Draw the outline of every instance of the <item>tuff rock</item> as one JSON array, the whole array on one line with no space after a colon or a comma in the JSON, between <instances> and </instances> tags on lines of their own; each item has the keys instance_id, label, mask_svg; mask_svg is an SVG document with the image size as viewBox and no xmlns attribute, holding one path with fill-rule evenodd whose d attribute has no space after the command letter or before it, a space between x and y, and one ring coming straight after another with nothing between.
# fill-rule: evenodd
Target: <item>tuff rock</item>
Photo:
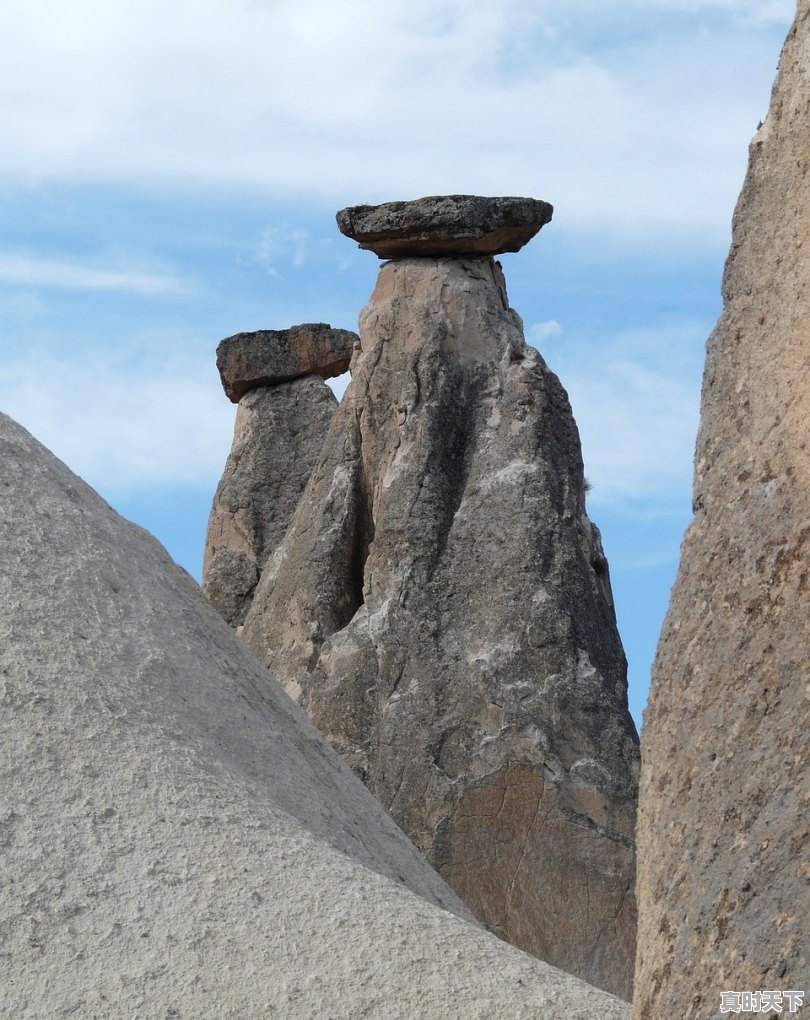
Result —
<instances>
[{"instance_id":1,"label":"tuff rock","mask_svg":"<svg viewBox=\"0 0 810 1020\"><path fill-rule=\"evenodd\" d=\"M260 386L273 385L307 375L313 374L325 379L341 375L347 371L355 343L360 339L353 331L336 329L325 323L307 323L280 330L264 330L237 334L221 341L217 349L216 359L223 387L230 400L236 404L246 392Z\"/></svg>"},{"instance_id":2,"label":"tuff rock","mask_svg":"<svg viewBox=\"0 0 810 1020\"><path fill-rule=\"evenodd\" d=\"M631 993L635 942L634 839L638 744L626 699L626 664L616 628L607 567L597 531L586 515L579 438L564 389L536 351L525 343L519 317L509 308L500 266L489 258L417 258L386 263L360 323L361 347L352 364L352 377L286 536L266 563L242 635L476 916L503 939L625 998Z\"/></svg>"},{"instance_id":3,"label":"tuff rock","mask_svg":"<svg viewBox=\"0 0 810 1020\"><path fill-rule=\"evenodd\" d=\"M151 536L117 516L97 495L18 426L0 414L0 875L0 993L4 1014L19 1020L65 1017L196 1017L202 1020L349 1018L546 1018L627 1020L627 1008L617 1000L506 945L484 932L272 678Z\"/></svg>"},{"instance_id":4,"label":"tuff rock","mask_svg":"<svg viewBox=\"0 0 810 1020\"><path fill-rule=\"evenodd\" d=\"M683 542L679 570L657 652L650 700L642 733L643 759L639 823L639 943L634 1017L638 1020L719 1017L722 990L808 989L807 920L810 913L808 678L810 674L810 453L810 257L810 0L801 0L780 61L768 115L752 141L747 175L734 217L733 238L723 283L724 311L708 342L694 478L694 516Z\"/></svg>"},{"instance_id":5,"label":"tuff rock","mask_svg":"<svg viewBox=\"0 0 810 1020\"><path fill-rule=\"evenodd\" d=\"M507 252L516 252L535 236L542 227L552 219L553 207L548 203L531 197L433 196L406 202L390 202L375 206L362 205L343 209L336 216L341 233L359 242L360 249L370 250L383 259L410 257L489 256Z\"/></svg>"},{"instance_id":6,"label":"tuff rock","mask_svg":"<svg viewBox=\"0 0 810 1020\"><path fill-rule=\"evenodd\" d=\"M284 383L250 389L239 401L231 450L213 501L206 535L203 566L203 590L211 602L234 628L244 622L258 579L267 559L283 538L318 456L337 403L331 389L318 376L310 375Z\"/></svg>"}]
</instances>

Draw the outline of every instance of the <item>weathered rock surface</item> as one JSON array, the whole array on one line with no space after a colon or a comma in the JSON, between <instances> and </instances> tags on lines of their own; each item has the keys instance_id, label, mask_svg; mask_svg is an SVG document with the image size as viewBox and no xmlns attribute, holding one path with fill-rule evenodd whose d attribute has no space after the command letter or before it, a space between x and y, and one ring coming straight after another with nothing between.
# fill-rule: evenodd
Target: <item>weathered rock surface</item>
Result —
<instances>
[{"instance_id":1,"label":"weathered rock surface","mask_svg":"<svg viewBox=\"0 0 810 1020\"><path fill-rule=\"evenodd\" d=\"M600 986L630 997L634 955L634 833L638 745L626 698L626 666L615 623L606 564L596 530L585 514L580 442L564 390L535 350L525 344L519 317L509 309L499 265L488 259L404 259L383 265L374 295L361 317L362 350L288 533L265 567L242 634L474 913L501 937Z\"/></svg>"},{"instance_id":2,"label":"weathered rock surface","mask_svg":"<svg viewBox=\"0 0 810 1020\"><path fill-rule=\"evenodd\" d=\"M507 946L466 920L464 908L204 598L198 588L147 533L123 520L20 427L0 415L0 995L4 1015L20 1020L66 1017L192 1017L209 1020L348 1018L561 1018L627 1020L626 1005Z\"/></svg>"},{"instance_id":3,"label":"weathered rock surface","mask_svg":"<svg viewBox=\"0 0 810 1020\"><path fill-rule=\"evenodd\" d=\"M781 59L768 116L752 142L748 172L735 215L732 245L723 283L724 311L708 343L694 485L694 517L684 540L678 576L660 641L643 732L644 762L639 815L639 943L635 1006L636 1020L719 1017L721 990L810 989L807 930L810 909L808 681L810 674L810 290L810 1L802 0Z\"/></svg>"},{"instance_id":4,"label":"weathered rock surface","mask_svg":"<svg viewBox=\"0 0 810 1020\"><path fill-rule=\"evenodd\" d=\"M337 376L347 371L355 343L359 341L357 334L348 330L334 329L325 323L308 323L281 330L264 330L237 334L221 341L217 349L217 365L226 395L236 404L246 392L257 387L277 384L303 376L313 374L325 379Z\"/></svg>"},{"instance_id":5,"label":"weathered rock surface","mask_svg":"<svg viewBox=\"0 0 810 1020\"><path fill-rule=\"evenodd\" d=\"M360 249L371 250L383 260L407 257L488 256L517 251L530 241L552 217L553 207L548 203L530 197L432 196L408 202L391 202L375 206L362 205L344 209L337 213L337 224L342 233L359 242Z\"/></svg>"},{"instance_id":6,"label":"weathered rock surface","mask_svg":"<svg viewBox=\"0 0 810 1020\"><path fill-rule=\"evenodd\" d=\"M210 601L232 626L242 625L267 558L283 538L319 454L337 403L331 389L318 376L310 375L285 383L251 389L239 402L231 451L214 498L206 536L203 566L203 590Z\"/></svg>"}]
</instances>

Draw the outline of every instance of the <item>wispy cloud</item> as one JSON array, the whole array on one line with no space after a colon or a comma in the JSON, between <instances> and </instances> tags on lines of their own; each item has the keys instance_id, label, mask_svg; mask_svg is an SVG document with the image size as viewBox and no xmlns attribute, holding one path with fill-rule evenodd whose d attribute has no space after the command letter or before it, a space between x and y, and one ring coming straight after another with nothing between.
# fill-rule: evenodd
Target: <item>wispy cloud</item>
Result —
<instances>
[{"instance_id":1,"label":"wispy cloud","mask_svg":"<svg viewBox=\"0 0 810 1020\"><path fill-rule=\"evenodd\" d=\"M136 489L214 487L224 465L232 437L234 408L225 398L211 364L133 365L95 355L80 362L66 358L44 357L0 363L0 409L21 423L83 478L106 493Z\"/></svg>"},{"instance_id":2,"label":"wispy cloud","mask_svg":"<svg viewBox=\"0 0 810 1020\"><path fill-rule=\"evenodd\" d=\"M261 232L256 251L256 259L270 276L280 276L279 266L291 266L295 269L302 269L306 263L310 242L307 230L288 225L263 228Z\"/></svg>"},{"instance_id":3,"label":"wispy cloud","mask_svg":"<svg viewBox=\"0 0 810 1020\"><path fill-rule=\"evenodd\" d=\"M189 285L169 275L155 275L146 273L89 267L65 262L47 260L14 253L0 253L0 282L15 284L36 288L58 288L97 291L118 291L152 295L185 292Z\"/></svg>"},{"instance_id":4,"label":"wispy cloud","mask_svg":"<svg viewBox=\"0 0 810 1020\"><path fill-rule=\"evenodd\" d=\"M789 23L795 12L795 0L644 0L644 2L663 9L672 9L697 14L705 12L721 12L737 17L750 24L774 24L785 25Z\"/></svg>"},{"instance_id":5,"label":"wispy cloud","mask_svg":"<svg viewBox=\"0 0 810 1020\"><path fill-rule=\"evenodd\" d=\"M563 335L563 330L559 322L555 320L549 320L544 322L534 324L529 327L527 331L527 341L535 346L539 348L550 339Z\"/></svg>"}]
</instances>

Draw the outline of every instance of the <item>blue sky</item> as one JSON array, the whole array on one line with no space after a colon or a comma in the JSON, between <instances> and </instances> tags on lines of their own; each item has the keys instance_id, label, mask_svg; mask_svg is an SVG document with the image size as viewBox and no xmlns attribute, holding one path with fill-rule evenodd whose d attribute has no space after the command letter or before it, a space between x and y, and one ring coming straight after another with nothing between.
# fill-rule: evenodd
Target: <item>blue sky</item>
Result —
<instances>
[{"instance_id":1,"label":"blue sky","mask_svg":"<svg viewBox=\"0 0 810 1020\"><path fill-rule=\"evenodd\" d=\"M630 669L631 707L640 724L654 649L690 510L691 467L705 340L720 312L720 278L750 139L766 111L779 50L794 11L793 0L388 0L297 0L117 1L6 0L0 19L0 408L20 421L127 516L149 528L198 579L206 517L230 442L234 410L221 392L213 356L218 339L238 331L320 321L353 329L376 278L377 260L338 234L333 213L344 205L454 192L531 195L554 203L554 220L523 252L502 258L512 304L525 320L526 332L567 387L582 435L591 515L603 532Z\"/></svg>"}]
</instances>

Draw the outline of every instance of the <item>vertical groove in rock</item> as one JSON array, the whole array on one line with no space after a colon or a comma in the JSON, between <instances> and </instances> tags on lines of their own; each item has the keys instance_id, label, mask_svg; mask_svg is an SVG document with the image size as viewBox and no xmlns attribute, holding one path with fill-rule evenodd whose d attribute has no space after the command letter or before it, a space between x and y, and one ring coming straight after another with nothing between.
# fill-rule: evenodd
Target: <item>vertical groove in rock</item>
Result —
<instances>
[{"instance_id":1,"label":"vertical groove in rock","mask_svg":"<svg viewBox=\"0 0 810 1020\"><path fill-rule=\"evenodd\" d=\"M635 936L634 837L639 742L627 708L625 659L617 633L608 575L597 532L585 514L580 441L564 389L536 351L525 343L519 317L509 308L500 267L488 257L403 258L384 265L360 324L362 349L355 354L350 385L337 411L288 532L262 574L242 635L479 918L516 945L626 998L631 994ZM363 560L362 602L357 569Z\"/></svg>"},{"instance_id":2,"label":"vertical groove in rock","mask_svg":"<svg viewBox=\"0 0 810 1020\"><path fill-rule=\"evenodd\" d=\"M810 1L801 0L783 51L768 116L751 143L748 172L734 217L733 239L723 282L724 311L708 343L695 467L694 515L683 544L679 572L659 644L643 733L644 757L639 816L639 944L635 1006L636 1020L717 1016L723 990L806 989L810 975L807 956L808 878L808 733L810 505L810 149Z\"/></svg>"}]
</instances>

